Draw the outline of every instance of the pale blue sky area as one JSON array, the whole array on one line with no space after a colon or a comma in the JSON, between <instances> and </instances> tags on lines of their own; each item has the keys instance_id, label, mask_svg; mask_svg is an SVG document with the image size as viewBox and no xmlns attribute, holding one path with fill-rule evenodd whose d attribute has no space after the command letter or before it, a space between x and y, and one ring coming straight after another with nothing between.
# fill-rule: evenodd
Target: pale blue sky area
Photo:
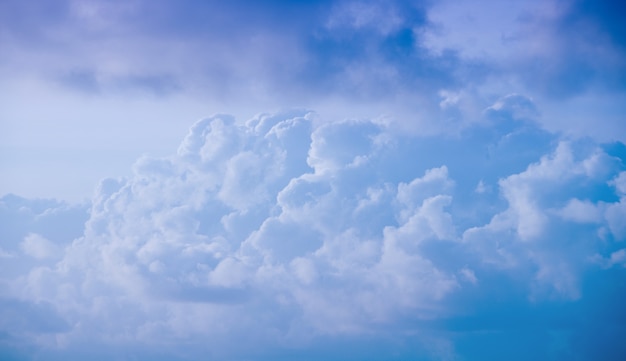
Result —
<instances>
[{"instance_id":1,"label":"pale blue sky area","mask_svg":"<svg viewBox=\"0 0 626 361\"><path fill-rule=\"evenodd\" d=\"M0 295L0 360L624 360L626 286L626 29L619 1L199 1L97 0L0 1Z\"/></svg>"}]
</instances>

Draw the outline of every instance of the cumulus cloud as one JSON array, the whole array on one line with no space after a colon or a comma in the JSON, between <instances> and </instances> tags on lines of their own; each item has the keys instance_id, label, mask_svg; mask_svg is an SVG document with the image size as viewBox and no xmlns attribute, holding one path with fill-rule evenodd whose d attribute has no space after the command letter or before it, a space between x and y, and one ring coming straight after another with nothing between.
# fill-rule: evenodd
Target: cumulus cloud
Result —
<instances>
[{"instance_id":1,"label":"cumulus cloud","mask_svg":"<svg viewBox=\"0 0 626 361\"><path fill-rule=\"evenodd\" d=\"M200 2L61 0L56 2L0 0L0 91L3 191L81 199L102 176L90 202L74 205L47 199L27 199L12 195L0 197L0 359L198 359L608 359L626 355L621 337L624 333L624 243L626 236L625 66L624 27L618 2L577 0L517 1L414 1ZM229 112L198 120L179 143L180 122L217 111ZM298 110L250 116L260 109L315 109L320 113Z\"/></svg>"},{"instance_id":2,"label":"cumulus cloud","mask_svg":"<svg viewBox=\"0 0 626 361\"><path fill-rule=\"evenodd\" d=\"M386 333L449 345L449 338L434 335L428 323L453 317L464 311L451 300L468 297L466 307L478 305L469 295L510 284L509 289L537 302L582 298L582 274L589 270L601 271L623 263L622 250L611 246L624 237L620 219L623 202L623 159L610 155L594 142L564 140L535 129L532 122L519 121L517 113L533 109L526 97L506 97L491 107L505 126L492 128L478 125L457 139L394 134L385 122L358 120L319 123L316 114L305 111L263 114L243 123L227 115L216 115L193 124L175 155L159 158L143 157L134 164L132 177L103 180L97 188L81 235L69 232L59 241L45 229L22 232L13 247L4 249L3 263L31 262L3 278L6 308L36 307L56 337L30 337L33 320L23 320L23 331L2 323L4 333L63 355L80 350L79 344L100 344L123 348L158 348L173 358L181 357L170 343L182 339L191 344L190 355L211 351L221 359L289 349L310 350L328 337L347 340L372 338L383 348ZM549 153L539 156L494 154L519 136L547 142ZM448 346L425 352L455 355ZM6 214L18 214L23 210L5 207ZM243 351L234 339L248 340ZM608 190L604 195L593 193L598 186Z\"/></svg>"},{"instance_id":3,"label":"cumulus cloud","mask_svg":"<svg viewBox=\"0 0 626 361\"><path fill-rule=\"evenodd\" d=\"M584 184L593 184L601 189L603 183L612 182L609 177L623 166L623 161L610 157L597 148L588 150L581 155L580 151L584 146L561 141L552 154L542 157L540 161L529 165L525 171L501 179L499 183L501 193L508 203L508 208L494 216L486 226L467 229L463 236L464 241L473 244L484 259L501 267L519 267L529 261L539 268L535 279L540 283L551 284L555 290L567 297L579 297L578 276L581 268L579 252L588 252L590 239L600 242L597 234L604 232L608 226L614 236L619 237L610 220L606 221L602 217L607 203L600 199L582 201L574 196L586 193ZM576 249L571 254L564 254L559 251L565 244ZM555 217L581 226L563 226ZM611 202L609 208L619 207L621 202ZM577 235L574 229L580 229ZM594 193L587 193L591 198Z\"/></svg>"}]
</instances>

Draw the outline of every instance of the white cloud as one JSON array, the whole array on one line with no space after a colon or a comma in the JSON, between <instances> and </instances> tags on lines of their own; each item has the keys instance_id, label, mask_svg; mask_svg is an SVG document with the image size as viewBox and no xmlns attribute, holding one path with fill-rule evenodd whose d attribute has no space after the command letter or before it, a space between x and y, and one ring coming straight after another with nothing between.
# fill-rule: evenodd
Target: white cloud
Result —
<instances>
[{"instance_id":1,"label":"white cloud","mask_svg":"<svg viewBox=\"0 0 626 361\"><path fill-rule=\"evenodd\" d=\"M529 240L539 237L542 233L548 221L547 216L542 209L540 202L542 196L549 196L549 189L554 189L555 186L583 173L582 165L574 161L572 152L568 143L561 142L552 155L543 157L539 163L531 164L524 172L510 176L500 181L500 186L503 194L510 206L507 212L516 229L521 240Z\"/></svg>"},{"instance_id":2,"label":"white cloud","mask_svg":"<svg viewBox=\"0 0 626 361\"><path fill-rule=\"evenodd\" d=\"M617 177L610 182L616 189L619 193L622 196L626 196L626 171L622 172L620 172Z\"/></svg>"},{"instance_id":3,"label":"white cloud","mask_svg":"<svg viewBox=\"0 0 626 361\"><path fill-rule=\"evenodd\" d=\"M30 233L24 239L20 245L25 254L26 254L37 259L55 258L61 255L61 249L56 245L52 242L38 234Z\"/></svg>"},{"instance_id":4,"label":"white cloud","mask_svg":"<svg viewBox=\"0 0 626 361\"><path fill-rule=\"evenodd\" d=\"M572 199L560 210L558 212L560 216L567 220L584 223L599 223L602 219L602 215L601 210L598 206L594 204L589 201L582 201L577 198Z\"/></svg>"},{"instance_id":5,"label":"white cloud","mask_svg":"<svg viewBox=\"0 0 626 361\"><path fill-rule=\"evenodd\" d=\"M22 359L299 359L407 359L485 359L480 350L489 349L493 358L512 358L498 353L515 348L517 358L604 358L612 336L621 342L612 309L621 303L625 254L626 184L623 148L597 142L625 138L623 28L617 4L590 1L428 2L383 1L315 2L181 2L73 0L55 2L0 0L0 30L4 50L0 59L1 191L79 199L88 195L96 179L110 175L98 185L90 204L71 206L61 202L5 196L0 199L0 355ZM540 348L550 328L578 348L568 356ZM195 122L178 148L180 123L218 110L236 115L217 115ZM251 116L258 109L315 108L321 113L297 110ZM505 346L492 351L493 336ZM591 355L594 346L605 354Z\"/></svg>"},{"instance_id":6,"label":"white cloud","mask_svg":"<svg viewBox=\"0 0 626 361\"><path fill-rule=\"evenodd\" d=\"M610 254L609 264L610 266L617 265L621 265L626 268L626 249L621 249L619 250L614 252Z\"/></svg>"},{"instance_id":7,"label":"white cloud","mask_svg":"<svg viewBox=\"0 0 626 361\"><path fill-rule=\"evenodd\" d=\"M378 144L376 137L380 132L379 125L368 121L346 121L341 123L336 123L324 125L315 130L312 135L311 147L307 161L310 166L316 170L316 173L323 173L329 171L334 171L349 166L357 167L367 160L367 155L371 153Z\"/></svg>"},{"instance_id":8,"label":"white cloud","mask_svg":"<svg viewBox=\"0 0 626 361\"><path fill-rule=\"evenodd\" d=\"M438 194L447 193L454 184L455 183L448 178L448 170L445 165L440 167L427 170L423 177L412 180L409 184L401 183L398 186L398 195L397 197L400 202L409 207L413 207L420 203L425 199Z\"/></svg>"},{"instance_id":9,"label":"white cloud","mask_svg":"<svg viewBox=\"0 0 626 361\"><path fill-rule=\"evenodd\" d=\"M542 157L539 162L531 164L522 172L502 178L499 182L500 192L508 204L507 208L493 216L489 223L481 227L473 227L465 230L462 238L484 262L501 269L516 269L530 267L537 267L532 297L544 297L552 292L570 299L580 298L580 283L579 274L581 267L577 253L589 247L589 238L599 241L598 234L602 234L603 227L608 227L618 240L621 236L621 202L607 203L600 201L581 200L574 196L587 194L591 197L598 196L583 189L591 184L601 188L620 166L615 160L597 148L589 148L583 144L561 141L553 153ZM571 254L562 251L559 247L571 247ZM572 222L567 225L558 226L561 222ZM576 227L581 227L579 233L575 232Z\"/></svg>"},{"instance_id":10,"label":"white cloud","mask_svg":"<svg viewBox=\"0 0 626 361\"><path fill-rule=\"evenodd\" d=\"M621 203L594 199L587 184L612 185L620 196L623 172L616 175L617 163L600 149L572 141L558 143L555 150L531 164L517 163L518 173L499 173L498 192L476 193L476 182L496 184L496 178L484 164L458 162L458 151L432 159L437 152L416 155L414 146L435 140L391 133L387 125L367 120L320 123L310 112L263 114L243 124L221 114L194 123L175 155L161 158L141 157L133 167L133 174L125 179L104 179L97 188L83 235L57 244L47 239L47 233L31 233L20 243L21 251L2 262L37 262L14 268L12 274L2 279L7 297L48 302L68 326L58 337L68 349L106 339L109 345L140 344L167 350L172 340L187 339L196 353L211 349L227 358L238 355L239 346L233 339L247 339L246 352L254 353L287 345L307 346L325 337L376 337L404 322L426 322L459 311L448 306L449 299L496 286L493 275L519 274L509 285L537 302L553 297L572 299L580 297L580 273L592 265L578 262L597 253L600 267L621 264L621 252L602 253L593 243L601 229L609 229L618 239ZM485 225L474 212L486 213L491 219Z\"/></svg>"},{"instance_id":11,"label":"white cloud","mask_svg":"<svg viewBox=\"0 0 626 361\"><path fill-rule=\"evenodd\" d=\"M363 333L370 317L390 323L398 308L431 309L437 301L457 287L455 276L442 271L420 254L418 244L425 239L449 239L455 236L451 217L445 210L453 200L447 193L453 186L445 167L431 169L409 182L388 186L382 173L374 184L364 177L372 172L367 161L355 162L358 157L373 158L385 144L377 140L385 131L378 125L364 121L322 125L313 132L303 133L308 118L300 116L262 117L243 126L219 116L195 124L174 157L160 159L142 158L135 164L133 177L123 180L104 180L98 189L84 236L74 241L57 268L30 273L26 296L61 301L46 284L64 284L77 293L72 302L82 304L75 309L59 306L69 318L86 319L121 312L105 303L127 303L129 307L168 308L170 316L155 318L149 314L127 321L126 325L137 332L158 321L172 332L209 334L214 332L198 323L186 331L177 328L182 316L176 312L179 303L200 302L213 309L223 304L243 305L242 314L227 312L220 316L200 315L206 319L232 320L234 333L257 333L259 329L244 331L245 318L258 307L275 307L284 302L304 314L299 323L322 333ZM356 218L395 208L396 201L400 206L395 217L384 219L369 232L364 232ZM27 244L29 253L48 257L49 244L39 239L35 248L34 235ZM100 332L86 325L67 334L69 338ZM85 302L100 298L104 303L94 311ZM252 303L247 295L269 292L268 296ZM354 172L363 174L361 187L353 183ZM302 142L310 142L310 147L302 147ZM337 299L330 304L324 298ZM370 240L361 239L367 233Z\"/></svg>"}]
</instances>

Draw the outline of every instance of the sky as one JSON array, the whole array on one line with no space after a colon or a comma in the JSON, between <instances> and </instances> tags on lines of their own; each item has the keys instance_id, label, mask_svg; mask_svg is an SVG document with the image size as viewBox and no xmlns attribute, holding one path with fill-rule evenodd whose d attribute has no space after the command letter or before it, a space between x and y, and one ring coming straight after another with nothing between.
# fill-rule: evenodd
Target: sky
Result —
<instances>
[{"instance_id":1,"label":"sky","mask_svg":"<svg viewBox=\"0 0 626 361\"><path fill-rule=\"evenodd\" d=\"M63 0L0 0L0 325L0 359L5 360L558 360L624 360L626 356L626 172L626 26L620 1L526 0L359 1Z\"/></svg>"}]
</instances>

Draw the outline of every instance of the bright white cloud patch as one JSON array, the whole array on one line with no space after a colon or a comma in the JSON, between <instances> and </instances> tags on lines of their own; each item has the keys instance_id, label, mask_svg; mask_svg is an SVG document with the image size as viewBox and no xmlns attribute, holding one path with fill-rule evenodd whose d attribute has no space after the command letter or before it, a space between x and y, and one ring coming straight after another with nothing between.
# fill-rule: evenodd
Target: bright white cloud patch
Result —
<instances>
[{"instance_id":1,"label":"bright white cloud patch","mask_svg":"<svg viewBox=\"0 0 626 361\"><path fill-rule=\"evenodd\" d=\"M3 309L37 307L41 320L22 320L20 328L2 323L4 333L57 355L72 355L90 344L144 354L155 348L177 359L211 351L219 359L289 350L310 350L327 337L349 340L373 337L379 344L389 332L405 339L414 337L394 329L400 324L413 323L417 339L448 343L447 335L433 336L423 323L453 317L462 311L447 300L499 286L493 275L520 274L509 279L510 287L537 302L580 298L583 273L608 269L623 264L623 250L615 248L623 238L623 161L605 152L600 146L583 142L557 141L550 152L526 164L515 157L501 159L516 162L517 172L504 173L497 159L475 161L470 155L492 150L517 137L527 125L513 113L498 113L503 132L493 138L491 129L476 127L462 138L448 140L394 135L385 124L362 120L315 124L313 113L296 112L259 116L243 124L223 114L194 123L175 155L163 158L141 158L136 162L132 178L103 180L96 191L82 236L53 241L44 236L50 225L38 233L27 233L14 251L5 247L2 260L13 276L3 278L5 303ZM181 339L191 346L184 357L171 344ZM56 326L43 333L37 327L53 322ZM469 151L465 154L444 152L450 147ZM599 187L609 190L604 196L593 192ZM24 211L6 208L7 216ZM437 349L438 356L455 351ZM18 264L20 259L29 260L26 267ZM540 141L546 134L531 135ZM237 340L247 339L244 349Z\"/></svg>"}]
</instances>

